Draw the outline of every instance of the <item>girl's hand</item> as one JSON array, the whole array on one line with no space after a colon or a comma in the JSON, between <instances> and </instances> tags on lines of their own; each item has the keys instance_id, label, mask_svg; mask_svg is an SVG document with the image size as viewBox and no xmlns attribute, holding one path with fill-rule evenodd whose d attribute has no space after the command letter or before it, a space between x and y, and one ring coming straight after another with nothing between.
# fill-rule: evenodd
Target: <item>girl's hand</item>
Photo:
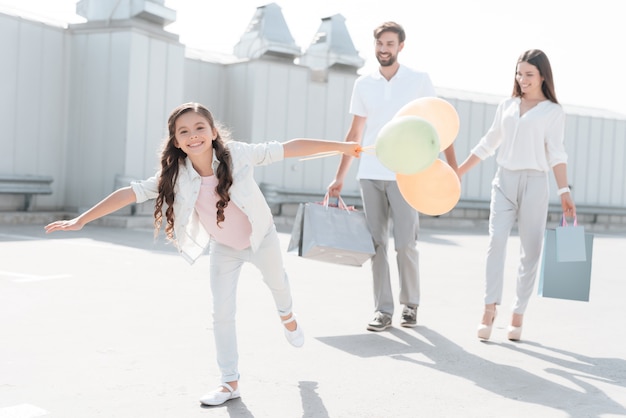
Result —
<instances>
[{"instance_id":1,"label":"girl's hand","mask_svg":"<svg viewBox=\"0 0 626 418\"><path fill-rule=\"evenodd\" d=\"M362 149L359 143L357 142L351 142L350 141L346 142L340 143L340 147L339 151L343 153L345 155L351 156L357 158L359 158L362 151Z\"/></svg>"},{"instance_id":2,"label":"girl's hand","mask_svg":"<svg viewBox=\"0 0 626 418\"><path fill-rule=\"evenodd\" d=\"M83 225L77 218L73 218L75 219L67 220L55 221L45 226L46 233L49 233L57 231L76 231L82 229Z\"/></svg>"}]
</instances>

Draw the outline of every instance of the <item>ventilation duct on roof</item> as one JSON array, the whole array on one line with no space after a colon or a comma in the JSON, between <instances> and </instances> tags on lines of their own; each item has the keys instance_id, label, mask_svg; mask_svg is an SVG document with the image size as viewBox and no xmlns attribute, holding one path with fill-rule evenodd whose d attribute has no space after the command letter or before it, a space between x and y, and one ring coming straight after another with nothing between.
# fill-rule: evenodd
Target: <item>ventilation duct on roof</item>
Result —
<instances>
[{"instance_id":1,"label":"ventilation duct on roof","mask_svg":"<svg viewBox=\"0 0 626 418\"><path fill-rule=\"evenodd\" d=\"M265 55L269 55L287 58L292 60L300 56L302 50L295 43L284 18L280 7L276 3L271 3L264 6L258 7L244 34L234 48L234 55L240 58L256 59Z\"/></svg>"},{"instance_id":2,"label":"ventilation duct on roof","mask_svg":"<svg viewBox=\"0 0 626 418\"><path fill-rule=\"evenodd\" d=\"M316 71L324 71L332 67L347 67L351 69L356 69L361 68L364 64L364 60L358 55L345 24L345 18L340 14L336 14L322 19L322 22L310 45L304 54L300 58L299 63Z\"/></svg>"},{"instance_id":3,"label":"ventilation duct on roof","mask_svg":"<svg viewBox=\"0 0 626 418\"><path fill-rule=\"evenodd\" d=\"M155 23L162 27L174 22L176 19L176 11L164 6L164 0L134 0L130 1L110 0L80 0L76 6L76 13L90 21L101 21L122 20L132 18L137 18Z\"/></svg>"}]
</instances>

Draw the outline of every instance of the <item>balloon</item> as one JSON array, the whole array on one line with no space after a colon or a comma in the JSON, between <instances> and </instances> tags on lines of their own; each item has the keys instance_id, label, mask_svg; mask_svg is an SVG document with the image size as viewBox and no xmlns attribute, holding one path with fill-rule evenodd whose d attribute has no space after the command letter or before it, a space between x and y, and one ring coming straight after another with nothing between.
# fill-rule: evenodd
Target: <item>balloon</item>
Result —
<instances>
[{"instance_id":1,"label":"balloon","mask_svg":"<svg viewBox=\"0 0 626 418\"><path fill-rule=\"evenodd\" d=\"M431 165L438 156L440 147L437 133L434 127L425 119L415 116L403 116L393 119L383 126L376 139L376 156L384 166L396 173L411 174L421 171Z\"/></svg>"},{"instance_id":2,"label":"balloon","mask_svg":"<svg viewBox=\"0 0 626 418\"><path fill-rule=\"evenodd\" d=\"M438 134L440 142L440 151L444 150L452 144L458 134L460 122L458 114L455 108L446 100L435 97L423 97L410 102L403 107L396 113L395 117L400 117L409 115L421 117L430 122L435 128Z\"/></svg>"},{"instance_id":3,"label":"balloon","mask_svg":"<svg viewBox=\"0 0 626 418\"><path fill-rule=\"evenodd\" d=\"M425 170L415 174L407 175L396 173L396 180L401 193L407 202L415 209L419 212L429 215L436 216L449 212L459 202L461 191L461 186L460 181L456 173L448 164L438 158L432 165Z\"/></svg>"}]
</instances>

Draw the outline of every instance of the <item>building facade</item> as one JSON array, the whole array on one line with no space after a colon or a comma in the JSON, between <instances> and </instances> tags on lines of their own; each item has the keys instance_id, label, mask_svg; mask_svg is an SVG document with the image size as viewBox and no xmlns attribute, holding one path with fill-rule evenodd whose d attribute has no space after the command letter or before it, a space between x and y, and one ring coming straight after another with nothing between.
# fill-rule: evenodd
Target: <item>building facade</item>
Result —
<instances>
[{"instance_id":1,"label":"building facade","mask_svg":"<svg viewBox=\"0 0 626 418\"><path fill-rule=\"evenodd\" d=\"M0 138L0 174L28 174L52 176L53 194L34 197L34 211L82 211L130 179L148 177L157 170L159 147L166 135L166 119L171 110L182 102L197 101L206 105L237 140L252 142L308 137L343 140L351 119L348 109L352 86L364 61L355 50L341 14L322 18L313 42L303 51L295 44L279 7L273 3L259 7L231 57L218 56L208 51L190 51L162 27L175 20L175 13L158 0L129 2L127 8L116 8L116 0L81 0L76 9L88 22L63 28L0 13L0 85L0 121L4 134ZM576 202L592 218L623 222L626 215L626 117L597 110L567 107L566 146L569 157L568 173ZM258 181L278 188L303 190L322 195L335 173L339 156L307 161L292 160L257 170ZM465 157L491 124L499 98L438 88L438 94L456 107L461 123L455 146L459 160ZM495 165L493 157L464 177L461 199L451 216L469 216L473 210L485 217ZM1 195L0 211L11 211L21 207L23 195ZM351 174L344 192L358 195L358 184ZM559 204L555 194L551 193L553 206Z\"/></svg>"}]
</instances>

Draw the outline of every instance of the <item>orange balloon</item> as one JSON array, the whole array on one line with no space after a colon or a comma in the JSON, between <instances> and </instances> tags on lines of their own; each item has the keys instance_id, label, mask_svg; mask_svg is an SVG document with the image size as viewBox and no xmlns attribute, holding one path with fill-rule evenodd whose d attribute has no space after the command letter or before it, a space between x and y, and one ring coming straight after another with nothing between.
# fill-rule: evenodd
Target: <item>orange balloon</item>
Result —
<instances>
[{"instance_id":1,"label":"orange balloon","mask_svg":"<svg viewBox=\"0 0 626 418\"><path fill-rule=\"evenodd\" d=\"M402 195L409 204L419 212L433 216L443 215L453 209L460 199L461 189L460 181L454 170L446 163L438 158L431 166L424 170L414 174L404 174L396 173L396 180Z\"/></svg>"},{"instance_id":2,"label":"orange balloon","mask_svg":"<svg viewBox=\"0 0 626 418\"><path fill-rule=\"evenodd\" d=\"M435 97L422 97L408 103L399 110L394 117L411 115L420 117L425 119L434 126L438 134L440 142L440 151L444 150L452 144L459 132L460 120L457 111L450 103L443 99Z\"/></svg>"}]
</instances>

